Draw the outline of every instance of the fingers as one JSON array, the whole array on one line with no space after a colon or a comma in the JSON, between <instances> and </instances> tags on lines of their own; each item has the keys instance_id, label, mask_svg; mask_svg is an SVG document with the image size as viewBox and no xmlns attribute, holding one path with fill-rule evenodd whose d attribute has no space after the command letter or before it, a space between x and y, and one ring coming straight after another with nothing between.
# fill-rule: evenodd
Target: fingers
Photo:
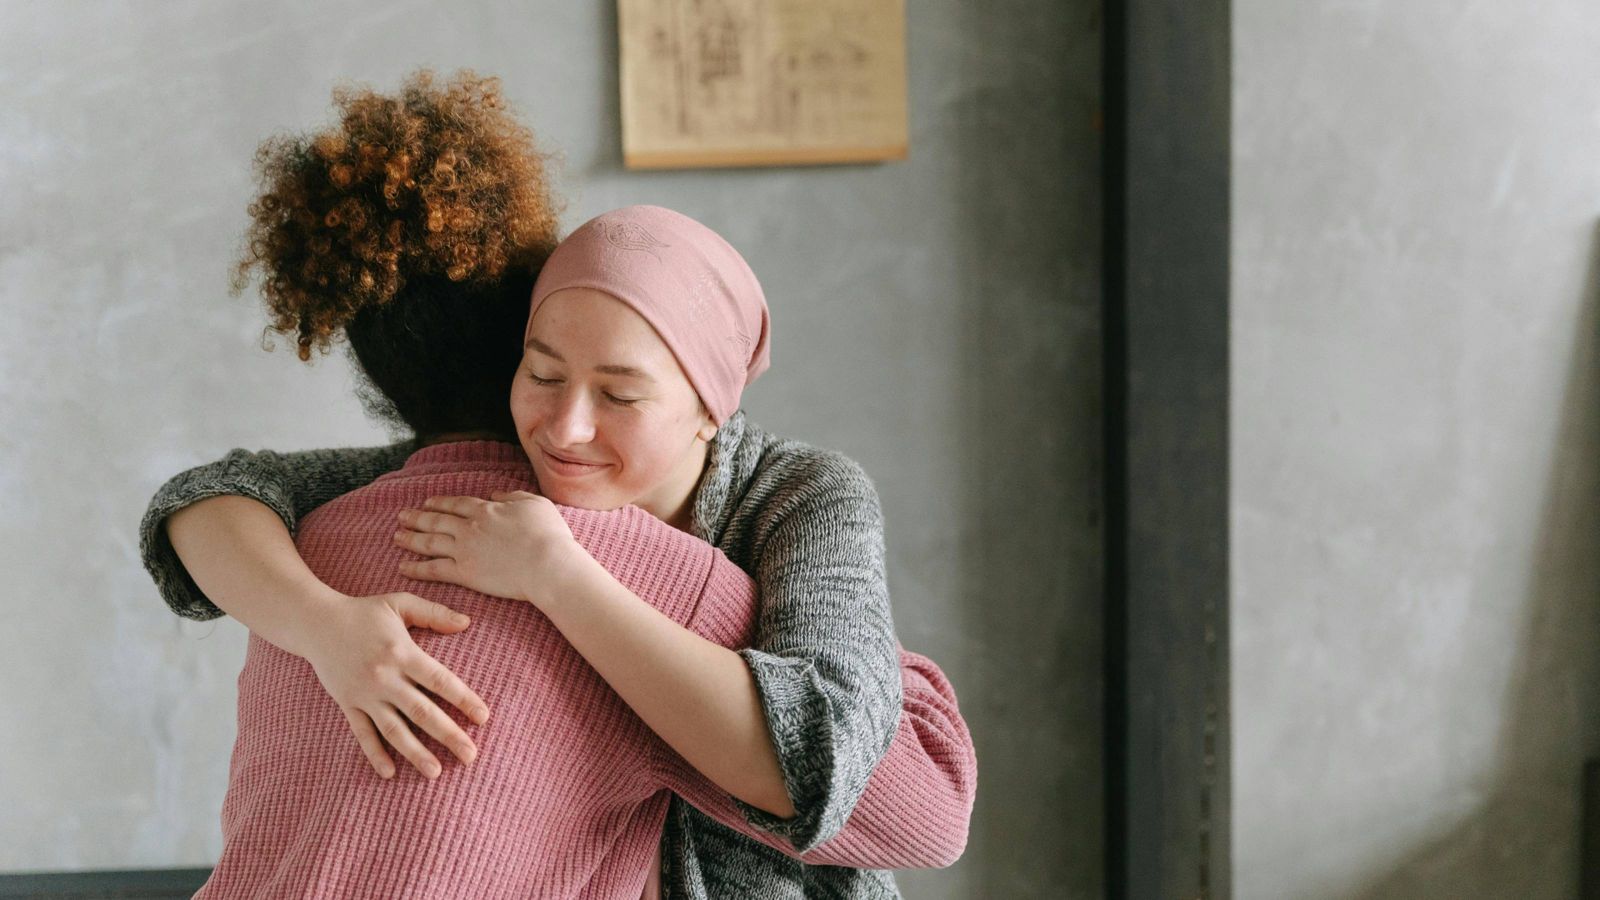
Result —
<instances>
[{"instance_id":1,"label":"fingers","mask_svg":"<svg viewBox=\"0 0 1600 900\"><path fill-rule=\"evenodd\" d=\"M422 532L432 532L453 535L459 534L460 528L467 522L464 517L452 514L422 510L406 509L397 514L400 523L411 530Z\"/></svg>"},{"instance_id":2,"label":"fingers","mask_svg":"<svg viewBox=\"0 0 1600 900\"><path fill-rule=\"evenodd\" d=\"M471 764L476 756L476 746L466 733L427 696L414 688L408 688L405 697L399 700L398 706L410 720L446 748L464 764Z\"/></svg>"},{"instance_id":3,"label":"fingers","mask_svg":"<svg viewBox=\"0 0 1600 900\"><path fill-rule=\"evenodd\" d=\"M392 778L396 772L393 762L384 750L377 731L365 713L359 710L346 708L342 710L364 754L380 777L387 779Z\"/></svg>"},{"instance_id":4,"label":"fingers","mask_svg":"<svg viewBox=\"0 0 1600 900\"><path fill-rule=\"evenodd\" d=\"M518 490L516 491L497 491L491 493L490 499L499 502L515 501L522 500L535 499L540 496L526 491Z\"/></svg>"},{"instance_id":5,"label":"fingers","mask_svg":"<svg viewBox=\"0 0 1600 900\"><path fill-rule=\"evenodd\" d=\"M401 548L421 555L438 557L453 555L457 538L448 534L398 530L394 536L394 543Z\"/></svg>"},{"instance_id":6,"label":"fingers","mask_svg":"<svg viewBox=\"0 0 1600 900\"><path fill-rule=\"evenodd\" d=\"M444 558L424 560L423 561L403 560L399 565L399 570L402 575L416 580L460 584L457 567L454 559Z\"/></svg>"},{"instance_id":7,"label":"fingers","mask_svg":"<svg viewBox=\"0 0 1600 900\"><path fill-rule=\"evenodd\" d=\"M465 764L470 764L476 757L476 746L462 729L434 703L432 699L411 685L407 685L394 700L395 708L401 711L411 722L431 736Z\"/></svg>"},{"instance_id":8,"label":"fingers","mask_svg":"<svg viewBox=\"0 0 1600 900\"><path fill-rule=\"evenodd\" d=\"M386 741L417 768L423 775L431 780L437 778L442 771L442 766L434 755L426 749L413 733L397 708L382 703L373 717L377 729Z\"/></svg>"},{"instance_id":9,"label":"fingers","mask_svg":"<svg viewBox=\"0 0 1600 900\"><path fill-rule=\"evenodd\" d=\"M421 686L460 710L475 723L480 725L487 721L489 714L488 705L449 669L426 654L422 655L406 667L405 674Z\"/></svg>"},{"instance_id":10,"label":"fingers","mask_svg":"<svg viewBox=\"0 0 1600 900\"><path fill-rule=\"evenodd\" d=\"M442 633L458 633L470 624L470 618L464 614L457 612L442 604L424 599L414 594L402 593L395 595L394 607L408 627L423 627Z\"/></svg>"}]
</instances>

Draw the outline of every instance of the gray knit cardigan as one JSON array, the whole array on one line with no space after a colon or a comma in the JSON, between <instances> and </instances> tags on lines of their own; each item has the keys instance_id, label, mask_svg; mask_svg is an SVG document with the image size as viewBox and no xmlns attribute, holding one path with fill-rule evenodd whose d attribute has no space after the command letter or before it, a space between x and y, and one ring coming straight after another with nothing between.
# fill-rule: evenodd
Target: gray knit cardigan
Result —
<instances>
[{"instance_id":1,"label":"gray knit cardigan","mask_svg":"<svg viewBox=\"0 0 1600 900\"><path fill-rule=\"evenodd\" d=\"M709 448L708 465L693 501L692 533L716 546L757 581L759 593L756 645L739 652L751 668L796 816L785 821L742 802L740 806L749 822L788 839L798 851L809 850L839 832L894 737L903 703L899 664L886 582L882 512L874 486L859 466L842 454L771 436L747 421L741 410L725 421ZM250 496L274 509L290 529L312 509L401 466L418 444L410 440L385 447L332 449L291 453L233 451L221 460L178 474L158 491L142 519L140 535L143 560L167 604L182 617L205 621L224 614L199 590L171 548L163 523L173 512L207 497L226 494ZM893 898L901 896L890 871L807 865L726 828L674 796L663 833L663 884L668 898Z\"/></svg>"}]
</instances>

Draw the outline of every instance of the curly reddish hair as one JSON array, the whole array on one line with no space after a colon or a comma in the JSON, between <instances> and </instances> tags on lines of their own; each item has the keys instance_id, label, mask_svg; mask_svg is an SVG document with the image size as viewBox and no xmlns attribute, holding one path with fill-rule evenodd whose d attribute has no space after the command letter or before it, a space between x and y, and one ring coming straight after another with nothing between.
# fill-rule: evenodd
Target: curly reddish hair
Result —
<instances>
[{"instance_id":1,"label":"curly reddish hair","mask_svg":"<svg viewBox=\"0 0 1600 900\"><path fill-rule=\"evenodd\" d=\"M414 283L428 283L431 294L442 284L490 288L515 273L519 282L540 265L557 243L558 220L546 178L544 157L535 149L532 133L513 119L503 100L498 79L462 70L441 84L428 69L407 76L397 95L383 95L366 88L339 87L332 94L340 122L324 131L272 138L260 145L255 162L262 192L248 208L252 221L234 279L235 292L242 291L257 273L273 330L296 338L300 359L310 360L312 347L326 353L332 340L362 312L384 307Z\"/></svg>"}]
</instances>

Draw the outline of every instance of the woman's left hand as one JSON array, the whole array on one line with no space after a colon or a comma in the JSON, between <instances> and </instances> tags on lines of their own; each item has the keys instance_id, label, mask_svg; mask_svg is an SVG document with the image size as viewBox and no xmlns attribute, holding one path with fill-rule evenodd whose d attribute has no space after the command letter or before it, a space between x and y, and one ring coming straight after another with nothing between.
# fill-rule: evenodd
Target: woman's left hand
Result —
<instances>
[{"instance_id":1,"label":"woman's left hand","mask_svg":"<svg viewBox=\"0 0 1600 900\"><path fill-rule=\"evenodd\" d=\"M588 555L575 539L553 502L536 494L520 491L492 494L490 500L464 496L429 497L420 509L407 509L398 513L401 529L394 537L395 545L428 558L401 562L400 574L419 580L451 583L486 594L534 603L576 569Z\"/></svg>"}]
</instances>

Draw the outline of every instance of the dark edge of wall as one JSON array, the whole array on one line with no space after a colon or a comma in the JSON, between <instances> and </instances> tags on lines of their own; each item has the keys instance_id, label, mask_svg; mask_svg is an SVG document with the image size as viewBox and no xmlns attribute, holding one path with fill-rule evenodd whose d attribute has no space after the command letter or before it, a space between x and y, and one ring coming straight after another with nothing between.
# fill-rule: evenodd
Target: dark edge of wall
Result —
<instances>
[{"instance_id":1,"label":"dark edge of wall","mask_svg":"<svg viewBox=\"0 0 1600 900\"><path fill-rule=\"evenodd\" d=\"M211 868L111 870L75 872L43 872L0 875L0 898L140 898L144 900L161 900L192 897L210 876Z\"/></svg>"},{"instance_id":2,"label":"dark edge of wall","mask_svg":"<svg viewBox=\"0 0 1600 900\"><path fill-rule=\"evenodd\" d=\"M1231 894L1228 666L1228 501L1230 93L1231 18L1229 0L1107 0L1105 21L1106 173L1104 334L1106 517L1106 895L1111 898L1229 898Z\"/></svg>"},{"instance_id":3,"label":"dark edge of wall","mask_svg":"<svg viewBox=\"0 0 1600 900\"><path fill-rule=\"evenodd\" d=\"M1126 64L1126 9L1121 0L1105 0L1103 11L1102 85L1103 149L1102 285L1103 493L1104 602L1103 699L1104 883L1106 900L1124 900L1127 896L1127 786L1126 777L1127 711L1126 520L1126 325L1124 316L1126 235L1125 156L1127 151Z\"/></svg>"}]
</instances>

